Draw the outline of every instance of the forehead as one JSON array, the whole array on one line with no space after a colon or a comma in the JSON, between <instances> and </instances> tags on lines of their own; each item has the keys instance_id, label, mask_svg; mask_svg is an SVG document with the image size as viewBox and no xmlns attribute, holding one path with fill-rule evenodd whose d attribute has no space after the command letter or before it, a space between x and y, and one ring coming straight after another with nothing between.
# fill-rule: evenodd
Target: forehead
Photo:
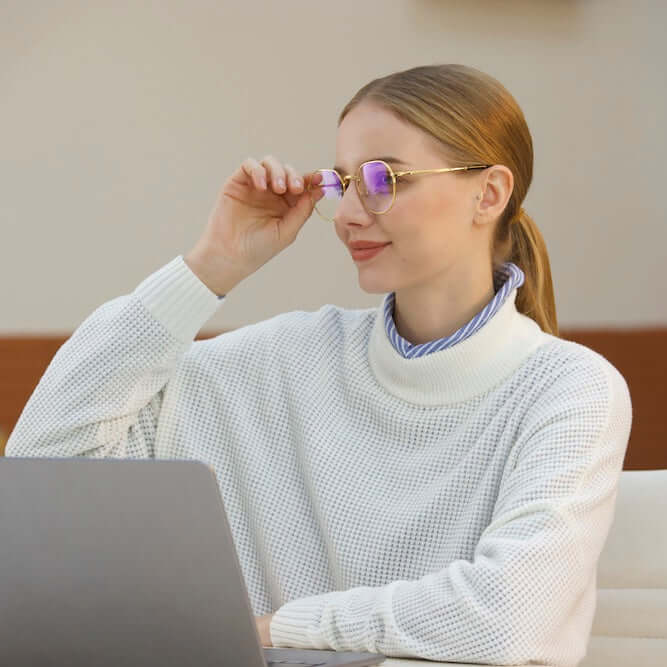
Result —
<instances>
[{"instance_id":1,"label":"forehead","mask_svg":"<svg viewBox=\"0 0 667 667\"><path fill-rule=\"evenodd\" d=\"M430 154L427 134L383 108L367 103L360 103L347 114L337 129L336 140L336 157L335 164L348 174L364 161L385 156L394 156L407 164L413 163Z\"/></svg>"}]
</instances>

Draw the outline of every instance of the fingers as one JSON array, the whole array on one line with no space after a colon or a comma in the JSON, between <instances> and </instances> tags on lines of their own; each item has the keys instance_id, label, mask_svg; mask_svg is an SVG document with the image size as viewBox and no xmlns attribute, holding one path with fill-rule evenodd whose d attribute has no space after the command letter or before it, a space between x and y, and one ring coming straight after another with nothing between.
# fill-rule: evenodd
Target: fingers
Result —
<instances>
[{"instance_id":1,"label":"fingers","mask_svg":"<svg viewBox=\"0 0 667 667\"><path fill-rule=\"evenodd\" d=\"M248 157L241 165L241 169L248 179L257 189L264 190L267 188L267 182L264 168L258 161L251 157Z\"/></svg>"},{"instance_id":2,"label":"fingers","mask_svg":"<svg viewBox=\"0 0 667 667\"><path fill-rule=\"evenodd\" d=\"M300 194L303 190L304 186L303 178L297 170L290 165L286 164L284 165L286 174L287 186L290 191L296 194Z\"/></svg>"},{"instance_id":3,"label":"fingers","mask_svg":"<svg viewBox=\"0 0 667 667\"><path fill-rule=\"evenodd\" d=\"M275 192L281 194L288 192L299 193L303 190L303 180L298 172L290 165L286 164L281 164L273 155L267 155L259 162L266 167L267 175L267 180L271 182L272 187Z\"/></svg>"},{"instance_id":4,"label":"fingers","mask_svg":"<svg viewBox=\"0 0 667 667\"><path fill-rule=\"evenodd\" d=\"M241 164L241 171L252 184L259 190L271 189L278 194L284 195L290 206L294 206L305 191L310 187L319 183L322 176L319 172L315 171L302 174L292 166L286 163L282 165L273 155L268 155L260 160L249 157Z\"/></svg>"}]
</instances>

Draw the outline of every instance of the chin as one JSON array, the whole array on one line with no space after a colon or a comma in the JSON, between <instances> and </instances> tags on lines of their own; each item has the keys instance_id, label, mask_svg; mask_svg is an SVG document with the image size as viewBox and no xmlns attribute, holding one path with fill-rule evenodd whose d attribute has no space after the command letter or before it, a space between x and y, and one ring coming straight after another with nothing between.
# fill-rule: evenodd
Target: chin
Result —
<instances>
[{"instance_id":1,"label":"chin","mask_svg":"<svg viewBox=\"0 0 667 667\"><path fill-rule=\"evenodd\" d=\"M360 285L361 289L365 292L371 294L384 294L393 291L391 288L374 288L370 289Z\"/></svg>"},{"instance_id":2,"label":"chin","mask_svg":"<svg viewBox=\"0 0 667 667\"><path fill-rule=\"evenodd\" d=\"M380 275L364 275L364 271L360 271L359 280L359 287L365 292L371 294L384 294L395 290L395 282L390 281Z\"/></svg>"}]
</instances>

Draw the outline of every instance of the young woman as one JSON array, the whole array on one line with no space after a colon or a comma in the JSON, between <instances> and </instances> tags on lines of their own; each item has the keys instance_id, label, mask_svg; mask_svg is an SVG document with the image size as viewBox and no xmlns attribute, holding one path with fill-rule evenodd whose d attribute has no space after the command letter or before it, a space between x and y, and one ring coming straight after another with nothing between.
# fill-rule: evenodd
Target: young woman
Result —
<instances>
[{"instance_id":1,"label":"young woman","mask_svg":"<svg viewBox=\"0 0 667 667\"><path fill-rule=\"evenodd\" d=\"M303 174L275 157L248 158L224 184L200 239L185 256L179 255L140 283L132 293L112 299L93 312L58 351L24 410L7 444L8 455L185 458L202 460L215 468L264 645L363 650L443 661L575 665L585 654L596 602L596 565L613 517L617 487L633 415L627 383L615 367L592 349L559 338L548 258L539 230L521 207L532 178L533 153L530 132L514 97L493 77L464 65L431 65L397 72L367 83L341 111L336 142L336 166ZM376 308L350 310L328 304L313 312L293 311L199 342L193 338L233 288L294 241L315 206L350 250L362 290L385 295Z\"/></svg>"}]
</instances>

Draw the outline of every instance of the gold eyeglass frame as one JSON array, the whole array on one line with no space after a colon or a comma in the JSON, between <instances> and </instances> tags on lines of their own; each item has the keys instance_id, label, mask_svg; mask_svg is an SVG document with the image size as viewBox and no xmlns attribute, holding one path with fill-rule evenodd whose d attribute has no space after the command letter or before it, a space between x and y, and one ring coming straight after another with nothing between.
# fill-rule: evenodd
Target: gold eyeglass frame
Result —
<instances>
[{"instance_id":1,"label":"gold eyeglass frame","mask_svg":"<svg viewBox=\"0 0 667 667\"><path fill-rule=\"evenodd\" d=\"M395 172L389 164L383 160L376 159L366 161L360 164L355 175L348 175L343 177L334 169L319 169L315 172L334 172L343 186L343 197L347 189L351 180L355 180L355 185L361 201L366 211L375 215L381 215L386 213L392 208L396 198L396 184L398 179L403 176L410 175L432 173L443 173L463 170L484 169L493 165L474 165L452 168L444 168L421 170L413 170L399 171ZM378 162L384 164L387 168L392 178L392 200L388 208L382 212L371 211L367 208L364 199L364 195L360 192L361 170L366 164ZM314 202L314 207L320 217L329 222L333 222L333 219L327 217L322 214ZM319 185L313 186L310 182L308 188L309 193L312 187L319 187Z\"/></svg>"}]
</instances>

